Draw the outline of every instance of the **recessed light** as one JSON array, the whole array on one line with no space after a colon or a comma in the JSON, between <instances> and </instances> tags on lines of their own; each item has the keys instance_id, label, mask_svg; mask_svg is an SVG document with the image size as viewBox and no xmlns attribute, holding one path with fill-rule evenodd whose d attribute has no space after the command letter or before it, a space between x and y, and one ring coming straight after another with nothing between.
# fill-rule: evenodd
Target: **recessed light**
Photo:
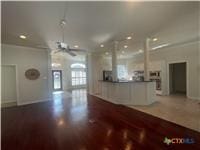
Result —
<instances>
[{"instance_id":1,"label":"recessed light","mask_svg":"<svg viewBox=\"0 0 200 150\"><path fill-rule=\"evenodd\" d=\"M157 38L153 38L153 41L157 41L158 39Z\"/></svg>"},{"instance_id":2,"label":"recessed light","mask_svg":"<svg viewBox=\"0 0 200 150\"><path fill-rule=\"evenodd\" d=\"M126 51L122 51L123 55L125 52Z\"/></svg>"},{"instance_id":3,"label":"recessed light","mask_svg":"<svg viewBox=\"0 0 200 150\"><path fill-rule=\"evenodd\" d=\"M66 25L66 21L65 20L61 20L60 24L61 26L65 26Z\"/></svg>"},{"instance_id":4,"label":"recessed light","mask_svg":"<svg viewBox=\"0 0 200 150\"><path fill-rule=\"evenodd\" d=\"M108 55L110 53L107 52L104 54Z\"/></svg>"},{"instance_id":5,"label":"recessed light","mask_svg":"<svg viewBox=\"0 0 200 150\"><path fill-rule=\"evenodd\" d=\"M22 39L26 39L26 37L27 36L23 35L18 36Z\"/></svg>"},{"instance_id":6,"label":"recessed light","mask_svg":"<svg viewBox=\"0 0 200 150\"><path fill-rule=\"evenodd\" d=\"M79 46L77 45L75 45L74 48L79 48Z\"/></svg>"},{"instance_id":7,"label":"recessed light","mask_svg":"<svg viewBox=\"0 0 200 150\"><path fill-rule=\"evenodd\" d=\"M104 47L103 43L102 45L101 43L100 47Z\"/></svg>"},{"instance_id":8,"label":"recessed light","mask_svg":"<svg viewBox=\"0 0 200 150\"><path fill-rule=\"evenodd\" d=\"M141 49L137 52L142 53L144 51Z\"/></svg>"},{"instance_id":9,"label":"recessed light","mask_svg":"<svg viewBox=\"0 0 200 150\"><path fill-rule=\"evenodd\" d=\"M124 48L128 48L128 46L126 45L124 45Z\"/></svg>"},{"instance_id":10,"label":"recessed light","mask_svg":"<svg viewBox=\"0 0 200 150\"><path fill-rule=\"evenodd\" d=\"M125 39L129 40L132 39L132 38L133 37L129 36Z\"/></svg>"}]
</instances>

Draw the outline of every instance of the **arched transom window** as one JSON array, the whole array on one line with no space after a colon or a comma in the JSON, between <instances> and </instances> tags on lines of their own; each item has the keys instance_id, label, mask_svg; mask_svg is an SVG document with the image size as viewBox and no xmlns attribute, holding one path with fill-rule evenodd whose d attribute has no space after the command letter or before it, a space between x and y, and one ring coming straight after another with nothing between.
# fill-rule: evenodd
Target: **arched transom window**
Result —
<instances>
[{"instance_id":1,"label":"arched transom window","mask_svg":"<svg viewBox=\"0 0 200 150\"><path fill-rule=\"evenodd\" d=\"M71 80L72 78L71 82L72 86L79 86L86 85L86 68L85 64L77 63L73 63L75 64L71 64Z\"/></svg>"},{"instance_id":2,"label":"arched transom window","mask_svg":"<svg viewBox=\"0 0 200 150\"><path fill-rule=\"evenodd\" d=\"M85 64L77 63L73 63L75 64L71 64L71 68L86 68Z\"/></svg>"}]
</instances>

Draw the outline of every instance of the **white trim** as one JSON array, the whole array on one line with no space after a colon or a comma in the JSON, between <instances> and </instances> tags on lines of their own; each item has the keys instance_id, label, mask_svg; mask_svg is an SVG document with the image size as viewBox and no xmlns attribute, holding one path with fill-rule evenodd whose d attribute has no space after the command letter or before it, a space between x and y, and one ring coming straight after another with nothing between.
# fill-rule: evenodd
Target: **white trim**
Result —
<instances>
[{"instance_id":1,"label":"white trim","mask_svg":"<svg viewBox=\"0 0 200 150\"><path fill-rule=\"evenodd\" d=\"M167 62L167 95L170 95L170 90L169 86L170 87L169 75L170 71L169 73L169 68L170 64L181 63L186 63L186 96L189 97L189 64L187 60L179 60L177 61L173 61Z\"/></svg>"},{"instance_id":2,"label":"white trim","mask_svg":"<svg viewBox=\"0 0 200 150\"><path fill-rule=\"evenodd\" d=\"M9 103L18 102L15 100L7 100L5 101L1 100L1 104L5 104Z\"/></svg>"},{"instance_id":3,"label":"white trim","mask_svg":"<svg viewBox=\"0 0 200 150\"><path fill-rule=\"evenodd\" d=\"M17 98L17 105L19 101L19 86L18 73L18 66L16 64L16 84Z\"/></svg>"},{"instance_id":4,"label":"white trim","mask_svg":"<svg viewBox=\"0 0 200 150\"><path fill-rule=\"evenodd\" d=\"M16 101L14 102L2 103L1 104L1 108L12 107L13 106L17 106L17 102Z\"/></svg>"},{"instance_id":5,"label":"white trim","mask_svg":"<svg viewBox=\"0 0 200 150\"><path fill-rule=\"evenodd\" d=\"M45 100L41 100L27 101L20 101L16 104L19 106L24 105L37 103L42 102L51 101L53 99L43 99Z\"/></svg>"},{"instance_id":6,"label":"white trim","mask_svg":"<svg viewBox=\"0 0 200 150\"><path fill-rule=\"evenodd\" d=\"M196 97L186 96L190 99L195 100L200 100L200 97Z\"/></svg>"}]
</instances>

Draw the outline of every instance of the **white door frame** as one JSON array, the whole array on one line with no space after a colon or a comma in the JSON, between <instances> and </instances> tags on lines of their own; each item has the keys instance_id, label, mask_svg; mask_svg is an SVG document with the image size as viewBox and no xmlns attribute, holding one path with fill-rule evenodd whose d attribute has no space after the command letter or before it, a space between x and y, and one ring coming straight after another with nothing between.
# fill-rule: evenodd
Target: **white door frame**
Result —
<instances>
[{"instance_id":1,"label":"white door frame","mask_svg":"<svg viewBox=\"0 0 200 150\"><path fill-rule=\"evenodd\" d=\"M18 75L18 71L17 64L4 64L0 66L11 66L15 68L16 74L16 100L18 106L19 100L19 86Z\"/></svg>"},{"instance_id":2,"label":"white door frame","mask_svg":"<svg viewBox=\"0 0 200 150\"><path fill-rule=\"evenodd\" d=\"M170 95L170 80L169 82L170 71L169 73L170 64L182 63L186 63L186 96L189 97L188 95L189 91L189 65L188 61L184 60L181 60L177 61L171 61L167 63L167 84L168 82L167 87L167 94Z\"/></svg>"}]
</instances>

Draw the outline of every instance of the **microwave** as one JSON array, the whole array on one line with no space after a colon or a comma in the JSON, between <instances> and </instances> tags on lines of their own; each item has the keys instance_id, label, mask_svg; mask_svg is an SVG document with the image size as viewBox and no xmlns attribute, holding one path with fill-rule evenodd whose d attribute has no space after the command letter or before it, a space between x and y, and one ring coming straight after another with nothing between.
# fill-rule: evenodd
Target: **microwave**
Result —
<instances>
[{"instance_id":1,"label":"microwave","mask_svg":"<svg viewBox=\"0 0 200 150\"><path fill-rule=\"evenodd\" d=\"M151 72L150 73L150 77L160 77L160 71L153 71Z\"/></svg>"}]
</instances>

